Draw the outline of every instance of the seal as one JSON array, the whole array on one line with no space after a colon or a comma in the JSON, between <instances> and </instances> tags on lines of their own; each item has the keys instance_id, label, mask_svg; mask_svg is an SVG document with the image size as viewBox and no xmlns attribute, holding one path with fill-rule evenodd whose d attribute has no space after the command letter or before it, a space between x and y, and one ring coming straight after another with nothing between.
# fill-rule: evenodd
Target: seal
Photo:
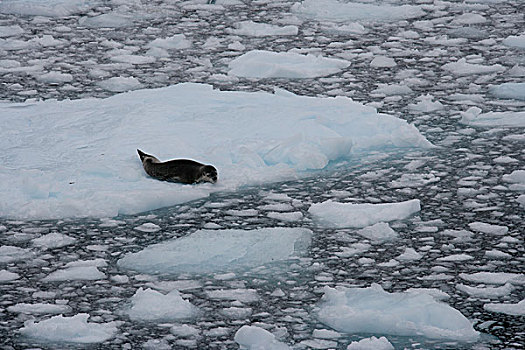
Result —
<instances>
[{"instance_id":1,"label":"seal","mask_svg":"<svg viewBox=\"0 0 525 350\"><path fill-rule=\"evenodd\" d=\"M145 172L150 176L156 179L164 181L175 182L187 184L191 184L205 182L216 183L218 175L216 168L211 165L207 165L188 159L176 159L163 162L159 161L156 157L145 153L138 149L136 149L143 165Z\"/></svg>"}]
</instances>

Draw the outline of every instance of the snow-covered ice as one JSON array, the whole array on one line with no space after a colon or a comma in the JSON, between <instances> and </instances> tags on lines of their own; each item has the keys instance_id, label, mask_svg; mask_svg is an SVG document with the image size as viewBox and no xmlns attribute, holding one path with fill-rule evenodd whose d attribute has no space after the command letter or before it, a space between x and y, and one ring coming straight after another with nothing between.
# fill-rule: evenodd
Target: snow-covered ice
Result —
<instances>
[{"instance_id":1,"label":"snow-covered ice","mask_svg":"<svg viewBox=\"0 0 525 350\"><path fill-rule=\"evenodd\" d=\"M273 334L262 328L254 326L242 326L235 334L234 340L238 343L241 349L252 350L289 350L292 348L277 340Z\"/></svg>"},{"instance_id":2,"label":"snow-covered ice","mask_svg":"<svg viewBox=\"0 0 525 350\"><path fill-rule=\"evenodd\" d=\"M502 313L515 316L521 316L525 315L525 299L515 304L490 303L484 305L484 309L489 311L494 312Z\"/></svg>"},{"instance_id":3,"label":"snow-covered ice","mask_svg":"<svg viewBox=\"0 0 525 350\"><path fill-rule=\"evenodd\" d=\"M389 342L387 338L383 336L379 338L372 336L373 337L363 339L359 341L355 341L348 345L347 350L394 350L393 345Z\"/></svg>"},{"instance_id":4,"label":"snow-covered ice","mask_svg":"<svg viewBox=\"0 0 525 350\"><path fill-rule=\"evenodd\" d=\"M186 319L196 316L198 313L198 308L193 305L187 300L183 299L179 292L175 289L166 294L163 294L150 288L146 289L139 288L131 298L129 307L125 312L132 320L153 321L170 321Z\"/></svg>"}]
</instances>

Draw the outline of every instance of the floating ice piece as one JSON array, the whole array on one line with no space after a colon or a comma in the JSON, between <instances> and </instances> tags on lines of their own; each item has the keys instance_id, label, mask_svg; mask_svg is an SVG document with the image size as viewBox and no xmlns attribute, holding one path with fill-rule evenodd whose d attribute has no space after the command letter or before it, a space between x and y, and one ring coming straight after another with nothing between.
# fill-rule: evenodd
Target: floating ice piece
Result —
<instances>
[{"instance_id":1,"label":"floating ice piece","mask_svg":"<svg viewBox=\"0 0 525 350\"><path fill-rule=\"evenodd\" d=\"M239 344L242 349L251 350L291 350L291 347L283 343L278 341L273 334L269 332L262 328L254 326L249 326L245 325L240 328L236 333L234 337L235 342Z\"/></svg>"},{"instance_id":2,"label":"floating ice piece","mask_svg":"<svg viewBox=\"0 0 525 350\"><path fill-rule=\"evenodd\" d=\"M463 254L458 254L450 255L443 257L437 258L437 261L452 262L460 262L474 259L474 257L470 255L462 253Z\"/></svg>"},{"instance_id":3,"label":"floating ice piece","mask_svg":"<svg viewBox=\"0 0 525 350\"><path fill-rule=\"evenodd\" d=\"M63 281L82 280L98 280L106 278L106 275L99 270L98 270L96 266L74 266L62 270L58 270L53 272L41 280L47 282Z\"/></svg>"},{"instance_id":4,"label":"floating ice piece","mask_svg":"<svg viewBox=\"0 0 525 350\"><path fill-rule=\"evenodd\" d=\"M23 328L19 331L22 335L39 340L55 342L84 343L98 343L103 342L113 337L117 332L117 322L101 323L87 323L90 314L82 313L71 317L55 316L40 322L36 322L32 320L26 321Z\"/></svg>"},{"instance_id":5,"label":"floating ice piece","mask_svg":"<svg viewBox=\"0 0 525 350\"><path fill-rule=\"evenodd\" d=\"M25 33L24 32L23 28L18 25L13 25L11 26L0 26L0 38L16 36L20 34ZM2 5L0 2L0 14L2 10Z\"/></svg>"},{"instance_id":6,"label":"floating ice piece","mask_svg":"<svg viewBox=\"0 0 525 350\"><path fill-rule=\"evenodd\" d=\"M148 48L159 48L167 50L171 50L176 49L180 50L189 48L192 46L192 42L186 38L185 34L177 34L170 37L164 38L157 38L147 45Z\"/></svg>"},{"instance_id":7,"label":"floating ice piece","mask_svg":"<svg viewBox=\"0 0 525 350\"><path fill-rule=\"evenodd\" d=\"M508 295L515 289L509 282L504 285L499 287L473 287L461 284L456 285L456 288L474 297L485 298L496 298Z\"/></svg>"},{"instance_id":8,"label":"floating ice piece","mask_svg":"<svg viewBox=\"0 0 525 350\"><path fill-rule=\"evenodd\" d=\"M401 119L379 113L375 110L344 97L322 98L299 96L289 93L215 91L209 84L181 84L160 89L142 90L116 95L106 99L88 99L0 104L2 119L2 134L10 136L0 138L0 148L10 149L10 156L0 169L0 216L21 218L110 217L141 212L205 197L215 191L231 191L243 186L290 179L307 175L306 171L325 168L331 161L350 159L354 153L410 147L433 147L414 126ZM215 166L220 172L219 183L194 186L154 181L145 174L136 152L137 144L162 159L182 157L204 161ZM140 84L135 78L114 78L100 83L113 90L131 89ZM60 164L50 167L48 160L60 153ZM63 121L62 115L68 115L68 122Z\"/></svg>"},{"instance_id":9,"label":"floating ice piece","mask_svg":"<svg viewBox=\"0 0 525 350\"><path fill-rule=\"evenodd\" d=\"M35 254L29 249L25 249L14 246L10 246L4 245L6 246L0 246L0 263L8 263L21 260L27 259L33 256Z\"/></svg>"},{"instance_id":10,"label":"floating ice piece","mask_svg":"<svg viewBox=\"0 0 525 350\"><path fill-rule=\"evenodd\" d=\"M38 76L37 75L36 79L41 82L51 84L57 84L68 83L73 81L73 77L71 74L52 71Z\"/></svg>"},{"instance_id":11,"label":"floating ice piece","mask_svg":"<svg viewBox=\"0 0 525 350\"><path fill-rule=\"evenodd\" d=\"M396 256L396 260L405 261L419 260L424 256L418 252L414 249L409 247L407 247L404 252L397 257Z\"/></svg>"},{"instance_id":12,"label":"floating ice piece","mask_svg":"<svg viewBox=\"0 0 525 350\"><path fill-rule=\"evenodd\" d=\"M295 222L300 220L303 218L303 214L300 212L270 212L266 215L270 218L283 221L290 222Z\"/></svg>"},{"instance_id":13,"label":"floating ice piece","mask_svg":"<svg viewBox=\"0 0 525 350\"><path fill-rule=\"evenodd\" d=\"M142 87L142 85L138 79L134 77L125 77L119 76L121 77L113 77L106 80L101 81L97 83L99 86L106 90L114 92L124 92L138 89Z\"/></svg>"},{"instance_id":14,"label":"floating ice piece","mask_svg":"<svg viewBox=\"0 0 525 350\"><path fill-rule=\"evenodd\" d=\"M374 242L383 242L393 240L399 237L396 231L393 230L387 223L381 222L376 224L366 227L357 231L357 235L358 234Z\"/></svg>"},{"instance_id":15,"label":"floating ice piece","mask_svg":"<svg viewBox=\"0 0 525 350\"><path fill-rule=\"evenodd\" d=\"M232 34L250 36L260 37L267 36L279 36L298 35L298 27L294 25L281 26L265 23L261 23L250 21L244 21L236 24L235 29L227 30Z\"/></svg>"},{"instance_id":16,"label":"floating ice piece","mask_svg":"<svg viewBox=\"0 0 525 350\"><path fill-rule=\"evenodd\" d=\"M3 0L0 4L0 13L21 15L55 17L63 17L86 11L95 6L99 2L91 0L48 0L44 1L26 0Z\"/></svg>"},{"instance_id":17,"label":"floating ice piece","mask_svg":"<svg viewBox=\"0 0 525 350\"><path fill-rule=\"evenodd\" d=\"M148 289L139 288L131 299L131 307L125 311L132 320L155 321L171 321L191 318L198 313L198 308L191 304L188 300L184 300L178 291L174 289L166 295L148 288Z\"/></svg>"},{"instance_id":18,"label":"floating ice piece","mask_svg":"<svg viewBox=\"0 0 525 350\"><path fill-rule=\"evenodd\" d=\"M487 20L485 17L479 14L473 13L465 13L453 19L452 23L457 24L465 24L469 25L474 24L481 24L486 22Z\"/></svg>"},{"instance_id":19,"label":"floating ice piece","mask_svg":"<svg viewBox=\"0 0 525 350\"><path fill-rule=\"evenodd\" d=\"M508 283L517 284L525 284L525 275L516 273L494 272L478 272L473 274L461 273L460 272L459 277L470 282L478 283L491 284L504 284Z\"/></svg>"},{"instance_id":20,"label":"floating ice piece","mask_svg":"<svg viewBox=\"0 0 525 350\"><path fill-rule=\"evenodd\" d=\"M372 91L372 93L377 94L383 94L387 96L408 95L412 94L413 90L408 86L401 84L378 84L378 88Z\"/></svg>"},{"instance_id":21,"label":"floating ice piece","mask_svg":"<svg viewBox=\"0 0 525 350\"><path fill-rule=\"evenodd\" d=\"M48 249L57 248L73 244L76 240L75 238L68 236L64 234L54 232L34 239L31 242L33 246L40 247L44 249Z\"/></svg>"},{"instance_id":22,"label":"floating ice piece","mask_svg":"<svg viewBox=\"0 0 525 350\"><path fill-rule=\"evenodd\" d=\"M10 312L29 314L53 314L66 313L71 311L71 307L67 305L56 304L40 303L30 304L24 303L20 303L15 305L10 306L6 309Z\"/></svg>"},{"instance_id":23,"label":"floating ice piece","mask_svg":"<svg viewBox=\"0 0 525 350\"><path fill-rule=\"evenodd\" d=\"M150 64L156 61L156 58L149 56L136 55L128 54L125 54L121 55L116 55L111 57L110 60L121 63L127 63L135 65L148 64Z\"/></svg>"},{"instance_id":24,"label":"floating ice piece","mask_svg":"<svg viewBox=\"0 0 525 350\"><path fill-rule=\"evenodd\" d=\"M397 65L394 59L390 57L382 56L377 56L371 61L370 66L376 68L389 68L394 67Z\"/></svg>"},{"instance_id":25,"label":"floating ice piece","mask_svg":"<svg viewBox=\"0 0 525 350\"><path fill-rule=\"evenodd\" d=\"M373 337L361 339L360 341L355 341L351 343L347 346L347 350L393 350L395 349L391 343L389 342L387 338L383 336L379 338L372 336Z\"/></svg>"},{"instance_id":26,"label":"floating ice piece","mask_svg":"<svg viewBox=\"0 0 525 350\"><path fill-rule=\"evenodd\" d=\"M495 112L481 113L481 109L475 107L471 107L466 111L461 113L462 118L460 123L481 127L525 127L525 112Z\"/></svg>"},{"instance_id":27,"label":"floating ice piece","mask_svg":"<svg viewBox=\"0 0 525 350\"><path fill-rule=\"evenodd\" d=\"M502 43L507 46L514 47L521 49L525 49L525 34L521 34L523 35L515 36L510 36L503 40Z\"/></svg>"},{"instance_id":28,"label":"floating ice piece","mask_svg":"<svg viewBox=\"0 0 525 350\"><path fill-rule=\"evenodd\" d=\"M481 222L474 222L468 224L469 228L474 231L480 232L486 234L496 235L498 236L505 235L508 231L508 227L506 226L495 225Z\"/></svg>"},{"instance_id":29,"label":"floating ice piece","mask_svg":"<svg viewBox=\"0 0 525 350\"><path fill-rule=\"evenodd\" d=\"M144 223L139 226L135 227L134 229L142 232L146 232L151 233L159 231L161 228L160 226L153 223Z\"/></svg>"},{"instance_id":30,"label":"floating ice piece","mask_svg":"<svg viewBox=\"0 0 525 350\"><path fill-rule=\"evenodd\" d=\"M185 237L158 244L152 245L139 252L127 254L117 262L122 267L146 273L172 274L179 272L191 272L202 273L220 271L226 271L249 268L293 258L304 252L309 245L312 234L310 230L301 228L266 228L255 230L200 230Z\"/></svg>"},{"instance_id":31,"label":"floating ice piece","mask_svg":"<svg viewBox=\"0 0 525 350\"><path fill-rule=\"evenodd\" d=\"M502 178L503 181L512 183L523 184L525 185L525 170L516 170L509 174L503 175Z\"/></svg>"},{"instance_id":32,"label":"floating ice piece","mask_svg":"<svg viewBox=\"0 0 525 350\"><path fill-rule=\"evenodd\" d=\"M19 274L8 271L4 269L2 270L0 270L0 283L8 282L16 280L20 278Z\"/></svg>"},{"instance_id":33,"label":"floating ice piece","mask_svg":"<svg viewBox=\"0 0 525 350\"><path fill-rule=\"evenodd\" d=\"M421 96L416 99L420 101L415 104L409 104L408 106L410 110L419 112L423 113L427 113L436 111L444 109L444 107L442 103L438 101L433 101L433 96L429 95L425 95L427 96Z\"/></svg>"},{"instance_id":34,"label":"floating ice piece","mask_svg":"<svg viewBox=\"0 0 525 350\"><path fill-rule=\"evenodd\" d=\"M110 13L107 13L92 17L82 17L79 21L80 26L95 28L121 28L131 26L133 23L133 18L127 15L122 14L114 12Z\"/></svg>"},{"instance_id":35,"label":"floating ice piece","mask_svg":"<svg viewBox=\"0 0 525 350\"><path fill-rule=\"evenodd\" d=\"M462 58L456 62L448 63L442 66L442 69L449 71L454 74L460 76L474 75L481 74L487 74L501 72L505 70L504 66L496 64L489 66L468 63L465 58Z\"/></svg>"},{"instance_id":36,"label":"floating ice piece","mask_svg":"<svg viewBox=\"0 0 525 350\"><path fill-rule=\"evenodd\" d=\"M265 78L311 78L325 76L336 73L349 66L350 62L345 60L332 58L327 58L310 54L306 55L290 52L275 52L259 50L253 50L242 55L229 63L229 74L242 77Z\"/></svg>"},{"instance_id":37,"label":"floating ice piece","mask_svg":"<svg viewBox=\"0 0 525 350\"><path fill-rule=\"evenodd\" d=\"M493 95L500 98L510 99L525 100L525 83L504 83L500 85L492 86L488 91Z\"/></svg>"},{"instance_id":38,"label":"floating ice piece","mask_svg":"<svg viewBox=\"0 0 525 350\"><path fill-rule=\"evenodd\" d=\"M420 6L402 5L403 6L380 5L365 4L356 2L346 2L334 0L307 0L294 4L291 8L292 12L305 17L314 19L340 22L363 21L392 21L422 17L425 13Z\"/></svg>"},{"instance_id":39,"label":"floating ice piece","mask_svg":"<svg viewBox=\"0 0 525 350\"><path fill-rule=\"evenodd\" d=\"M205 292L207 296L212 299L224 300L237 301L243 303L251 303L259 301L259 297L256 290L252 289L244 289L238 288L236 289L231 289L209 290Z\"/></svg>"},{"instance_id":40,"label":"floating ice piece","mask_svg":"<svg viewBox=\"0 0 525 350\"><path fill-rule=\"evenodd\" d=\"M525 299L522 300L516 304L510 304L490 303L486 304L483 306L485 310L493 312L504 313L510 315L517 316L521 316L525 315Z\"/></svg>"},{"instance_id":41,"label":"floating ice piece","mask_svg":"<svg viewBox=\"0 0 525 350\"><path fill-rule=\"evenodd\" d=\"M308 212L324 226L340 228L350 227L355 228L361 228L381 222L386 222L404 219L415 213L420 211L420 201L416 199L395 203L371 204L340 203L330 200L320 203L312 204Z\"/></svg>"},{"instance_id":42,"label":"floating ice piece","mask_svg":"<svg viewBox=\"0 0 525 350\"><path fill-rule=\"evenodd\" d=\"M333 288L325 287L324 294L318 307L317 315L320 321L340 332L387 334L405 336L423 336L428 338L445 339L460 341L476 341L480 334L474 330L470 322L457 310L444 303L436 301L430 296L425 294L401 293L387 293L377 283L368 288L351 288L341 287Z\"/></svg>"}]
</instances>

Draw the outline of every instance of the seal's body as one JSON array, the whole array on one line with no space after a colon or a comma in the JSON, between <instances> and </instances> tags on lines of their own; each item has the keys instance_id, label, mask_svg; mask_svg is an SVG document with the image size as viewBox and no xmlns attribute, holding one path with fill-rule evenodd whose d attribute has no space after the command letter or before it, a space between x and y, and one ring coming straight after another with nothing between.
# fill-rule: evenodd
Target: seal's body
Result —
<instances>
[{"instance_id":1,"label":"seal's body","mask_svg":"<svg viewBox=\"0 0 525 350\"><path fill-rule=\"evenodd\" d=\"M217 183L217 171L214 166L204 164L188 159L176 159L164 162L159 161L156 157L147 154L138 149L137 150L145 171L150 176L159 180L189 184L204 182Z\"/></svg>"}]
</instances>

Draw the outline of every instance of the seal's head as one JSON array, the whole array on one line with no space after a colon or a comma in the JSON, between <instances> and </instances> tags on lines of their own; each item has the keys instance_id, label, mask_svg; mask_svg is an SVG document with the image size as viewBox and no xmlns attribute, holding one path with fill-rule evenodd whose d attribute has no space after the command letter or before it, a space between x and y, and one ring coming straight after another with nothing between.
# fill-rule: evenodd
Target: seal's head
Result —
<instances>
[{"instance_id":1,"label":"seal's head","mask_svg":"<svg viewBox=\"0 0 525 350\"><path fill-rule=\"evenodd\" d=\"M140 159L143 164L150 163L159 163L159 160L155 157L151 155L145 153L138 149L137 149Z\"/></svg>"},{"instance_id":2,"label":"seal's head","mask_svg":"<svg viewBox=\"0 0 525 350\"><path fill-rule=\"evenodd\" d=\"M206 182L215 183L217 182L218 174L216 168L210 165L204 165L202 168L202 174L198 181L199 182Z\"/></svg>"}]
</instances>

